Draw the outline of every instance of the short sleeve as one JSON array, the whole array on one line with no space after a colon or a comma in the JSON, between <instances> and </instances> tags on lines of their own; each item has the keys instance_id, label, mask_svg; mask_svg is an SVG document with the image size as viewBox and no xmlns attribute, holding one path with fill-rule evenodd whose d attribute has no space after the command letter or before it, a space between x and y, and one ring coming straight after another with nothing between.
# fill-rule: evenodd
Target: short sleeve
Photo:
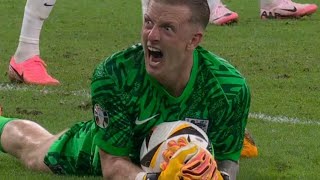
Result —
<instances>
[{"instance_id":1,"label":"short sleeve","mask_svg":"<svg viewBox=\"0 0 320 180\"><path fill-rule=\"evenodd\" d=\"M94 143L100 148L106 152L112 155L119 156L128 156L130 150L132 146L132 137L133 133L130 121L128 120L126 104L123 99L124 92L119 86L118 80L115 75L111 66L108 70L107 61L106 61L97 66L93 74L93 77L91 85L91 96L92 100L94 121L95 121L97 130L94 136Z\"/></svg>"}]
</instances>

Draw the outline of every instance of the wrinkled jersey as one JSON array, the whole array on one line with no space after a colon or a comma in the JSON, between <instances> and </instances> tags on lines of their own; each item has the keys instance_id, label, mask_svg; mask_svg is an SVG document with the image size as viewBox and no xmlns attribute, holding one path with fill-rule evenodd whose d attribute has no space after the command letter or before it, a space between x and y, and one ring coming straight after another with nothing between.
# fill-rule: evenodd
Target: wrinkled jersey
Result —
<instances>
[{"instance_id":1,"label":"wrinkled jersey","mask_svg":"<svg viewBox=\"0 0 320 180\"><path fill-rule=\"evenodd\" d=\"M178 97L171 96L165 88L146 72L144 61L144 54L142 46L138 44L115 54L110 57L103 62L95 69L91 86L94 119L96 124L96 132L94 136L94 144L109 154L117 156L129 156L135 163L139 164L139 154L142 141L153 127L160 123L179 120L185 120L194 123L206 131L210 140L213 145L216 160L238 160L242 147L245 127L247 122L250 100L250 94L245 80L239 72L225 60L198 46L194 52L194 62L189 81L182 94Z\"/></svg>"}]
</instances>

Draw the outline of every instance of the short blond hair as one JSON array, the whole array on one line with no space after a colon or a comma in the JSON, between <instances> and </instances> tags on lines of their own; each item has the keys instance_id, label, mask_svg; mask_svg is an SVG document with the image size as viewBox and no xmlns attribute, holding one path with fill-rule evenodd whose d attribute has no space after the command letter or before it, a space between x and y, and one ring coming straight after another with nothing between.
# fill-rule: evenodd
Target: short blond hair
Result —
<instances>
[{"instance_id":1,"label":"short blond hair","mask_svg":"<svg viewBox=\"0 0 320 180\"><path fill-rule=\"evenodd\" d=\"M201 25L203 29L205 29L209 22L210 12L210 10L207 0L149 0L149 4L152 1L165 4L172 5L183 5L187 6L190 10L192 15L191 16L190 22L192 23Z\"/></svg>"}]
</instances>

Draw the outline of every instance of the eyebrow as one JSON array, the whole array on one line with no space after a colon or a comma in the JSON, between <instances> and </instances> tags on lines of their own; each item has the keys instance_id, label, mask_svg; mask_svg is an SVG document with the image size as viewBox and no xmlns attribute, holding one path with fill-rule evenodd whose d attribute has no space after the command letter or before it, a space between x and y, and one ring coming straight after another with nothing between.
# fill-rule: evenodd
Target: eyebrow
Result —
<instances>
[{"instance_id":1,"label":"eyebrow","mask_svg":"<svg viewBox=\"0 0 320 180\"><path fill-rule=\"evenodd\" d=\"M175 27L174 23L175 24L176 23L169 22L165 22L160 25L163 26Z\"/></svg>"}]
</instances>

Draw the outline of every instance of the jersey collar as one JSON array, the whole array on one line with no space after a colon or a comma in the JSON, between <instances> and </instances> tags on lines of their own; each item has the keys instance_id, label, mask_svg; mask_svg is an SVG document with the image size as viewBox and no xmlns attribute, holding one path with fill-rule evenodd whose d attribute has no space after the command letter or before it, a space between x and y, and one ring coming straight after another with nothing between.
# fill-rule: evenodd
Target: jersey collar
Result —
<instances>
[{"instance_id":1,"label":"jersey collar","mask_svg":"<svg viewBox=\"0 0 320 180\"><path fill-rule=\"evenodd\" d=\"M189 80L185 88L182 93L179 97L175 97L170 94L159 82L147 73L147 75L153 84L160 90L162 94L169 98L169 101L173 103L179 102L184 99L184 98L189 96L193 88L197 75L199 63L198 62L198 52L196 48L193 53L193 64Z\"/></svg>"}]
</instances>

